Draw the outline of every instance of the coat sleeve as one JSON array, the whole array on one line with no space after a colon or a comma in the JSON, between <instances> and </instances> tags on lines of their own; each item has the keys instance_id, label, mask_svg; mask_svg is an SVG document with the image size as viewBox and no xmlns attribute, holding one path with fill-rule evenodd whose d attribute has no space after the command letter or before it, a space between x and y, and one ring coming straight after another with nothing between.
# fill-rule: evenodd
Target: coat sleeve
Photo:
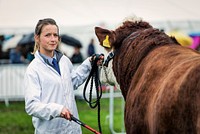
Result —
<instances>
[{"instance_id":1,"label":"coat sleeve","mask_svg":"<svg viewBox=\"0 0 200 134\"><path fill-rule=\"evenodd\" d=\"M88 57L85 61L74 70L72 70L72 81L75 88L76 89L82 84L83 84L88 77L90 73L91 69L91 64L89 60L89 59Z\"/></svg>"},{"instance_id":2,"label":"coat sleeve","mask_svg":"<svg viewBox=\"0 0 200 134\"><path fill-rule=\"evenodd\" d=\"M40 98L41 94L41 90L39 80L39 78L36 72L32 69L28 68L25 74L24 79L25 97L25 109L28 114L35 117L46 120L49 120L56 117L60 116L60 114L62 110L63 106L55 103L50 103L46 104L41 102Z\"/></svg>"}]
</instances>

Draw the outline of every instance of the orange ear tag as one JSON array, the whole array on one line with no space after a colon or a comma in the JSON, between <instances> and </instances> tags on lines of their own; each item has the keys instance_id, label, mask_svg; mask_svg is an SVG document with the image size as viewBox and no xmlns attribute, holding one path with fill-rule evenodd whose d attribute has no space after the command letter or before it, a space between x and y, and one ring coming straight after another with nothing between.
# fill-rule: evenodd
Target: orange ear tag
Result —
<instances>
[{"instance_id":1,"label":"orange ear tag","mask_svg":"<svg viewBox=\"0 0 200 134\"><path fill-rule=\"evenodd\" d=\"M110 44L109 37L110 36L106 35L106 39L104 40L103 41L103 46L109 48L111 48Z\"/></svg>"}]
</instances>

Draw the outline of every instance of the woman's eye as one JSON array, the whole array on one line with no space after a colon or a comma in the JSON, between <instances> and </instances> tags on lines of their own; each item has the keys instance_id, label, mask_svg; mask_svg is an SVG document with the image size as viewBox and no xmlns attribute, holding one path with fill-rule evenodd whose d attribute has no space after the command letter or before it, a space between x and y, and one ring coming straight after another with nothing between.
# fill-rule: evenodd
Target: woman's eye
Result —
<instances>
[{"instance_id":1,"label":"woman's eye","mask_svg":"<svg viewBox=\"0 0 200 134\"><path fill-rule=\"evenodd\" d=\"M58 37L58 34L54 34L55 37Z\"/></svg>"},{"instance_id":2,"label":"woman's eye","mask_svg":"<svg viewBox=\"0 0 200 134\"><path fill-rule=\"evenodd\" d=\"M44 36L48 37L55 36L53 37L58 37L58 34L47 34Z\"/></svg>"},{"instance_id":3,"label":"woman's eye","mask_svg":"<svg viewBox=\"0 0 200 134\"><path fill-rule=\"evenodd\" d=\"M50 34L46 34L46 37L50 37L52 35Z\"/></svg>"}]
</instances>

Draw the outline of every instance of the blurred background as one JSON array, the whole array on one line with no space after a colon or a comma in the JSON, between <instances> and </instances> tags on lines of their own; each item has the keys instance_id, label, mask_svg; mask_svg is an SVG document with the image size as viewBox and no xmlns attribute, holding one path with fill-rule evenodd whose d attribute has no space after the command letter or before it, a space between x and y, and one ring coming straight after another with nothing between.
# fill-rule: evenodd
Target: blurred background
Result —
<instances>
[{"instance_id":1,"label":"blurred background","mask_svg":"<svg viewBox=\"0 0 200 134\"><path fill-rule=\"evenodd\" d=\"M29 133L33 132L31 117L27 116L24 110L24 104L23 77L26 67L34 57L31 54L34 44L34 28L39 19L47 18L51 18L55 19L60 28L61 42L59 49L72 60L75 67L86 58L94 53L101 53L105 50L99 45L94 32L94 27L99 26L104 28L113 29L117 28L121 23L121 22L127 18L135 16L147 21L156 28L162 30L168 34L168 35L175 36L181 45L199 51L200 39L200 14L199 10L200 0L194 0L187 1L179 0L122 0L58 0L0 0L0 106L0 133ZM124 133L123 120L123 101L121 102L121 96L120 91L114 88L113 93L110 93L113 87L103 86L104 92L103 99L104 103L102 121L104 133ZM75 92L77 99L80 113L80 117L84 122L96 122L96 115L91 121L89 117L85 117L83 104L82 93L83 85ZM111 101L119 101L120 98L120 103L118 102L114 105ZM19 111L19 116L15 117L13 115ZM85 108L86 114L89 110L86 106ZM91 123L96 127L97 127L97 123ZM88 131L84 131L84 133L88 133ZM114 117L118 119L113 120ZM116 113L112 111L117 111Z\"/></svg>"}]
</instances>

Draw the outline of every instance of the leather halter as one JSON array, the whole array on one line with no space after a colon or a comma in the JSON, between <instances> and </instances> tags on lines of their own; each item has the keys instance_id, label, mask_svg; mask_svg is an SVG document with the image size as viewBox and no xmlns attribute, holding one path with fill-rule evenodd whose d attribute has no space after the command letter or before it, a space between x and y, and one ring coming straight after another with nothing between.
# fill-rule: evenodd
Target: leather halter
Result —
<instances>
[{"instance_id":1,"label":"leather halter","mask_svg":"<svg viewBox=\"0 0 200 134\"><path fill-rule=\"evenodd\" d=\"M109 61L114 58L115 53L113 52L115 51L111 51L111 53L110 51L103 65L104 66L108 67Z\"/></svg>"}]
</instances>

